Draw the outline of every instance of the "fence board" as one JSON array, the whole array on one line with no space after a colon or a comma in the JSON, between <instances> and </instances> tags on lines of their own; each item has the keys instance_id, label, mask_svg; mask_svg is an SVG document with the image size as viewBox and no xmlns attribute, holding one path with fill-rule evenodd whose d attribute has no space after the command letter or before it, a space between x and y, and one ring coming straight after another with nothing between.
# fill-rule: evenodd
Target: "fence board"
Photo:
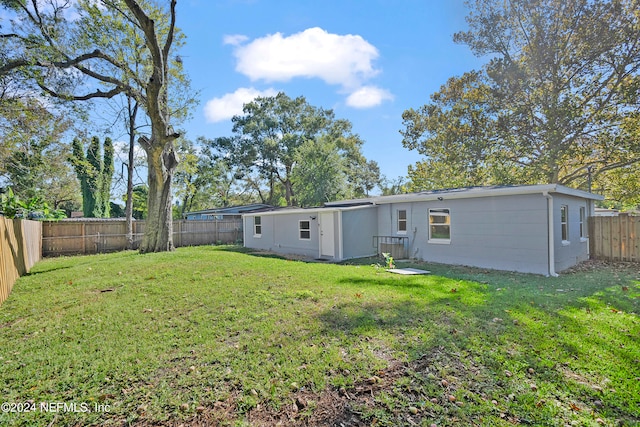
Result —
<instances>
[{"instance_id":1,"label":"fence board","mask_svg":"<svg viewBox=\"0 0 640 427\"><path fill-rule=\"evenodd\" d=\"M104 253L127 249L126 228L126 221L100 220L79 220L75 221L45 222L43 229L43 256L49 256ZM173 238L175 247L236 243L242 238L242 220L238 218L230 219L203 221L173 221ZM142 239L145 225L144 221L135 221L133 225L134 235L134 248L138 247Z\"/></svg>"},{"instance_id":2,"label":"fence board","mask_svg":"<svg viewBox=\"0 0 640 427\"><path fill-rule=\"evenodd\" d=\"M18 220L8 219L4 217L0 217L0 304L8 297L17 279L22 275L28 273L32 266L41 259L42 224L36 221Z\"/></svg>"},{"instance_id":3,"label":"fence board","mask_svg":"<svg viewBox=\"0 0 640 427\"><path fill-rule=\"evenodd\" d=\"M610 217L591 217L589 221L590 235L590 252L592 258L619 261L640 262L640 217L624 215Z\"/></svg>"}]
</instances>

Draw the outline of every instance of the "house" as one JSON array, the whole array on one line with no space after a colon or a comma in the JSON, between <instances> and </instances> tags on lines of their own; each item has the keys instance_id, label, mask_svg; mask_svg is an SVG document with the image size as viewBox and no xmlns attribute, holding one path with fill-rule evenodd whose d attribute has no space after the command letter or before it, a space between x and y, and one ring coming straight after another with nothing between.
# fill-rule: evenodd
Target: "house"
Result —
<instances>
[{"instance_id":1,"label":"house","mask_svg":"<svg viewBox=\"0 0 640 427\"><path fill-rule=\"evenodd\" d=\"M594 202L604 198L601 196L555 184L543 185L478 187L423 192L326 203L324 207L308 209L287 209L243 214L245 247L336 261L369 256L388 251L396 258L412 258L430 262L472 266L555 276L559 272L589 258L588 231L588 218L594 214Z\"/></svg>"},{"instance_id":2,"label":"house","mask_svg":"<svg viewBox=\"0 0 640 427\"><path fill-rule=\"evenodd\" d=\"M625 210L624 213L617 209L601 208L596 207L594 215L600 217L607 217L630 216L640 216L640 211L636 209Z\"/></svg>"},{"instance_id":3,"label":"house","mask_svg":"<svg viewBox=\"0 0 640 427\"><path fill-rule=\"evenodd\" d=\"M262 204L249 204L251 205L246 205L218 208L214 208L197 211L188 212L184 216L186 220L212 220L235 219L240 219L243 213L253 212L272 208L272 205Z\"/></svg>"}]
</instances>

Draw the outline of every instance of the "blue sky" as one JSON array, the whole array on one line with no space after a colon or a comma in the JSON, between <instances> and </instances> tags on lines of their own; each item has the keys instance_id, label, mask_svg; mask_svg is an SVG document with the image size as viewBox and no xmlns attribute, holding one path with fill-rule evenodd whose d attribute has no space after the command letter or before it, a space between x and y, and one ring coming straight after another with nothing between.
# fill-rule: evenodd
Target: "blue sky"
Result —
<instances>
[{"instance_id":1,"label":"blue sky","mask_svg":"<svg viewBox=\"0 0 640 427\"><path fill-rule=\"evenodd\" d=\"M242 104L257 95L267 96L282 91L291 97L304 96L311 105L334 110L337 118L348 119L364 141L363 151L367 159L377 161L384 175L391 179L407 175L407 166L419 160L421 155L404 148L401 143L402 113L409 108L418 108L451 77L482 66L483 61L473 56L467 47L453 43L452 34L466 28L465 18L467 11L462 0L319 0L182 0L177 4L177 24L187 36L186 46L182 50L183 63L192 81L192 88L200 92L200 104L185 127L189 140L201 136L212 138L231 135L231 116L242 113Z\"/></svg>"}]
</instances>

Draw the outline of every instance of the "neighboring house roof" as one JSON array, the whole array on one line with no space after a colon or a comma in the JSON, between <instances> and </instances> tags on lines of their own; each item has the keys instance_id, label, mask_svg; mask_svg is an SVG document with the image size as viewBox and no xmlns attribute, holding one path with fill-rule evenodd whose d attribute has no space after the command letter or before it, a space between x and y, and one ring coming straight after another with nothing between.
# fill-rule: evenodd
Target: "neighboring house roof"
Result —
<instances>
[{"instance_id":1,"label":"neighboring house roof","mask_svg":"<svg viewBox=\"0 0 640 427\"><path fill-rule=\"evenodd\" d=\"M272 207L271 205L258 203L259 204L253 204L236 206L219 208L213 208L197 211L192 211L185 214L185 216L190 215L210 215L214 214L219 215L229 214L229 215L246 213L260 210L271 209Z\"/></svg>"},{"instance_id":2,"label":"neighboring house roof","mask_svg":"<svg viewBox=\"0 0 640 427\"><path fill-rule=\"evenodd\" d=\"M513 195L518 195L540 193L554 193L578 197L595 200L604 200L603 196L598 195L584 191L574 189L557 184L546 184L542 185L504 186L471 187L426 191L414 193L384 196L376 196L364 199L358 199L329 202L324 205L328 207L352 206L366 204L381 204L452 199L457 199Z\"/></svg>"}]
</instances>

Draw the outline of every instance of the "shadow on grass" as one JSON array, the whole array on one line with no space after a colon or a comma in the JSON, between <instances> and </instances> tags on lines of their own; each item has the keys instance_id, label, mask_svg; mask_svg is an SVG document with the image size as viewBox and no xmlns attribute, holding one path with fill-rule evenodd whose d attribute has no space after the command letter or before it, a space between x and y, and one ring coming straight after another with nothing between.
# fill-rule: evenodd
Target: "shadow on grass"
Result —
<instances>
[{"instance_id":1,"label":"shadow on grass","mask_svg":"<svg viewBox=\"0 0 640 427\"><path fill-rule=\"evenodd\" d=\"M638 387L640 352L637 339L640 333L640 323L637 318L640 284L633 268L623 272L598 271L591 274L573 273L555 278L454 267L430 266L426 268L438 273L425 278L384 276L368 279L358 277L343 279L341 283L358 287L366 297L368 288L392 288L398 291L397 297L386 301L356 300L335 305L318 316L329 331L337 329L347 334L374 336L379 332L399 337L392 346L409 355L410 362L427 369L417 374L426 389L430 383L424 376L431 368L418 362L434 352L440 354L436 369L448 371L446 367L457 367L456 378L471 392L480 389L487 399L514 395L518 397L508 403L505 413L536 423L556 423L558 418L569 422L577 412L591 413L622 425L632 425L640 419ZM475 373L462 377L471 364ZM557 402L556 406L545 404L547 400ZM401 341L412 337L420 337L409 342Z\"/></svg>"}]
</instances>

